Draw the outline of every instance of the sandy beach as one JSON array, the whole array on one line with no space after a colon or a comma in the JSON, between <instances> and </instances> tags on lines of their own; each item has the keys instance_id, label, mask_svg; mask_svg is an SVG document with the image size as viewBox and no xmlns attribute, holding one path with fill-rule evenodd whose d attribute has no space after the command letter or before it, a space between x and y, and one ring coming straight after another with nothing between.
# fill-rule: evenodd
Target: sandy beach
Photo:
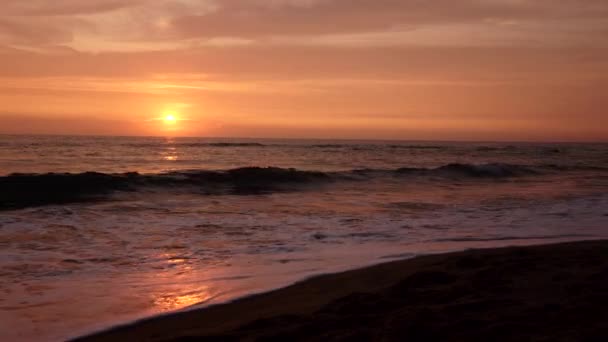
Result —
<instances>
[{"instance_id":1,"label":"sandy beach","mask_svg":"<svg viewBox=\"0 0 608 342\"><path fill-rule=\"evenodd\" d=\"M608 335L608 241L587 241L538 246L485 249L419 257L414 259L391 262L361 269L316 277L282 289L241 299L231 303L149 319L78 339L76 341L196 341L200 340L227 341L237 340L258 341L328 340L413 341L523 341L600 341Z\"/></svg>"}]
</instances>

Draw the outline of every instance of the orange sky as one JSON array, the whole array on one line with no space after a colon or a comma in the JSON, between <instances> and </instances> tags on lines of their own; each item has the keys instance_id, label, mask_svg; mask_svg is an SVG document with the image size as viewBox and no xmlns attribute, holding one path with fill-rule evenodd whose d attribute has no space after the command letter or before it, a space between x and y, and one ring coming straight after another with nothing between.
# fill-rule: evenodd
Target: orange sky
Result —
<instances>
[{"instance_id":1,"label":"orange sky","mask_svg":"<svg viewBox=\"0 0 608 342\"><path fill-rule=\"evenodd\" d=\"M20 133L345 138L459 140L608 140L608 2L604 0L372 0L1 0L0 11L0 133ZM175 115L177 122L161 120L165 115Z\"/></svg>"}]
</instances>

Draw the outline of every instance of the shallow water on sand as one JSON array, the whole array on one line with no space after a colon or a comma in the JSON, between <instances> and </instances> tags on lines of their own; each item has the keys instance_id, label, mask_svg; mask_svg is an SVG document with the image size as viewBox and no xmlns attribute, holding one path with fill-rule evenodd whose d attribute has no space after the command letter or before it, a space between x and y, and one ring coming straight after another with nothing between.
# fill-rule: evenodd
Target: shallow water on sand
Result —
<instances>
[{"instance_id":1,"label":"shallow water on sand","mask_svg":"<svg viewBox=\"0 0 608 342\"><path fill-rule=\"evenodd\" d=\"M533 144L256 140L61 137L4 137L0 138L0 209L0 340L58 340L134 319L223 301L285 285L309 276L423 254L473 248L604 238L608 237L608 146L599 144ZM237 169L252 166L272 166L278 169ZM7 176L15 172L36 173L32 175ZM50 175L46 172L71 172L67 175Z\"/></svg>"}]
</instances>

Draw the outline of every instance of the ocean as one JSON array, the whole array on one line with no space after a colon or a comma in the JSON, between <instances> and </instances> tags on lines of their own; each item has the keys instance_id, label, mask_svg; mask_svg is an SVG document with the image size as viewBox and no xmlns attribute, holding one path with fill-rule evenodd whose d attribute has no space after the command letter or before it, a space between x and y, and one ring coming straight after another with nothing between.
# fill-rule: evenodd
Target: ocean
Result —
<instances>
[{"instance_id":1,"label":"ocean","mask_svg":"<svg viewBox=\"0 0 608 342\"><path fill-rule=\"evenodd\" d=\"M247 139L33 136L0 136L0 340L47 341L60 340L141 318L218 303L283 286L308 277L418 255L477 248L608 238L608 144L546 143L435 142Z\"/></svg>"}]
</instances>

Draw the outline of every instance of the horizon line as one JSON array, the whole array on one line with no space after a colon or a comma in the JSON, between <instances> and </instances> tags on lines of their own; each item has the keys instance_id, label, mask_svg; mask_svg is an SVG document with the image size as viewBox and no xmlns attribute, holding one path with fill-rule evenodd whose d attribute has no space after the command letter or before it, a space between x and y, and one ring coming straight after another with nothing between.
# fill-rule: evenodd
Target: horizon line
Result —
<instances>
[{"instance_id":1,"label":"horizon line","mask_svg":"<svg viewBox=\"0 0 608 342\"><path fill-rule=\"evenodd\" d=\"M440 139L435 140L429 139L393 139L371 138L338 138L304 137L239 137L235 136L231 137L227 136L179 136L157 135L123 135L101 134L81 134L73 133L69 134L47 133L4 133L0 132L0 136L32 136L55 137L91 137L106 138L110 137L121 138L154 138L177 139L218 139L269 140L315 140L338 141L358 141L381 142L432 142L455 143L526 143L549 144L608 144L608 139L604 141L592 140L538 140L534 139L526 140L496 140L474 139L470 140L462 139L456 139L452 140Z\"/></svg>"}]
</instances>

